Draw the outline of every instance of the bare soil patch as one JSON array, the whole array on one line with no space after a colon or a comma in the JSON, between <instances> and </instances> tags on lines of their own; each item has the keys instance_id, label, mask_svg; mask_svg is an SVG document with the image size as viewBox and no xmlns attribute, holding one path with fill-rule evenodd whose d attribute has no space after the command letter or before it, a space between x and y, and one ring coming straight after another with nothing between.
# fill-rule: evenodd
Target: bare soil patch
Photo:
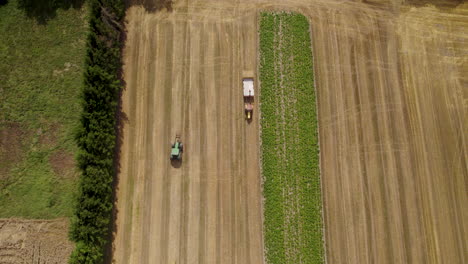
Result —
<instances>
[{"instance_id":1,"label":"bare soil patch","mask_svg":"<svg viewBox=\"0 0 468 264\"><path fill-rule=\"evenodd\" d=\"M56 175L63 178L64 177L72 177L75 173L74 167L76 169L74 155L64 150L59 149L61 150L56 151L50 155L49 160L50 163L53 170Z\"/></svg>"},{"instance_id":2,"label":"bare soil patch","mask_svg":"<svg viewBox=\"0 0 468 264\"><path fill-rule=\"evenodd\" d=\"M45 220L2 219L0 219L0 263L5 264L28 264L45 263L64 264L68 263L69 256L73 248L73 244L68 239L68 227L69 223L67 219Z\"/></svg>"},{"instance_id":3,"label":"bare soil patch","mask_svg":"<svg viewBox=\"0 0 468 264\"><path fill-rule=\"evenodd\" d=\"M38 131L39 136L39 140L38 140L41 145L48 146L54 146L57 142L58 137L60 133L61 125L57 123L54 123L50 125L44 130L42 130Z\"/></svg>"},{"instance_id":4,"label":"bare soil patch","mask_svg":"<svg viewBox=\"0 0 468 264\"><path fill-rule=\"evenodd\" d=\"M22 159L24 155L23 147L26 140L31 133L22 128L20 124L16 123L3 123L0 129L0 180L4 181L8 177L10 169Z\"/></svg>"}]
</instances>

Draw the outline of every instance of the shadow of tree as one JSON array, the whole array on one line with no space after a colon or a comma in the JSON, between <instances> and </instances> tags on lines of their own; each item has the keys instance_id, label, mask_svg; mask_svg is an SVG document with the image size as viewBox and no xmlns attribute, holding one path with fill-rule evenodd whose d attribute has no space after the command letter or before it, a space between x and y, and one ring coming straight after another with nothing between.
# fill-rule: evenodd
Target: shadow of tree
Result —
<instances>
[{"instance_id":1,"label":"shadow of tree","mask_svg":"<svg viewBox=\"0 0 468 264\"><path fill-rule=\"evenodd\" d=\"M126 4L128 8L129 7L135 5L139 5L144 7L146 11L153 13L159 11L165 8L168 12L172 12L173 8L173 0L126 0Z\"/></svg>"},{"instance_id":2,"label":"shadow of tree","mask_svg":"<svg viewBox=\"0 0 468 264\"><path fill-rule=\"evenodd\" d=\"M406 0L405 3L416 7L420 7L428 5L433 5L438 8L441 9L448 9L455 8L459 5L463 4L466 0Z\"/></svg>"},{"instance_id":3,"label":"shadow of tree","mask_svg":"<svg viewBox=\"0 0 468 264\"><path fill-rule=\"evenodd\" d=\"M46 24L48 20L53 19L56 15L56 10L60 8L65 10L71 8L80 9L86 0L18 0L18 8L24 10L27 16L31 18L35 18L39 24ZM5 0L0 0L1 1Z\"/></svg>"},{"instance_id":4,"label":"shadow of tree","mask_svg":"<svg viewBox=\"0 0 468 264\"><path fill-rule=\"evenodd\" d=\"M114 172L114 179L112 185L112 196L113 204L111 221L109 223L109 231L107 239L108 242L105 247L103 264L113 264L113 256L115 251L114 244L117 227L116 221L118 213L117 203L118 201L117 192L120 180L121 166L121 150L124 138L124 127L130 123L129 119L127 115L123 110L122 94L127 86L123 76L123 70L121 67L117 75L122 87L119 92L116 114L116 123L115 127L116 133L116 143L114 151L114 158L113 162ZM127 39L125 30L122 30L121 35L120 42L125 43ZM121 49L121 54L124 52Z\"/></svg>"},{"instance_id":5,"label":"shadow of tree","mask_svg":"<svg viewBox=\"0 0 468 264\"><path fill-rule=\"evenodd\" d=\"M8 3L8 0L0 0L0 6L5 5Z\"/></svg>"},{"instance_id":6,"label":"shadow of tree","mask_svg":"<svg viewBox=\"0 0 468 264\"><path fill-rule=\"evenodd\" d=\"M112 210L112 216L111 220L109 224L109 231L107 239L108 243L105 247L104 258L103 264L112 264L112 258L115 252L114 243L117 227L116 221L118 212L117 203L118 202L117 191L119 185L121 169L121 163L120 165L121 155L121 149L123 142L124 130L124 126L128 125L129 121L128 116L123 112L122 105L122 95L123 91L126 86L125 82L122 76L122 72L118 73L123 87L119 93L119 99L116 114L116 145L114 151L114 160L113 164L114 170L114 180L112 184L113 189L112 196L114 206ZM125 41L125 36L122 40Z\"/></svg>"}]
</instances>

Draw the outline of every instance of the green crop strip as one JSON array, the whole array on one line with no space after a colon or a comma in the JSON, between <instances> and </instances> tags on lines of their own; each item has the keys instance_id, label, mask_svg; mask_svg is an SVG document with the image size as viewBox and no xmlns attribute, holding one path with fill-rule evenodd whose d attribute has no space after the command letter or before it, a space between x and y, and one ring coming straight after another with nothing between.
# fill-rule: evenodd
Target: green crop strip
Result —
<instances>
[{"instance_id":1,"label":"green crop strip","mask_svg":"<svg viewBox=\"0 0 468 264\"><path fill-rule=\"evenodd\" d=\"M267 263L277 264L294 263L324 263L324 254L322 224L322 211L319 162L318 127L313 74L313 66L309 23L303 15L287 13L272 13L266 12L261 14L260 25L260 70L261 92L262 161L264 184L263 188L265 199L265 243Z\"/></svg>"}]
</instances>

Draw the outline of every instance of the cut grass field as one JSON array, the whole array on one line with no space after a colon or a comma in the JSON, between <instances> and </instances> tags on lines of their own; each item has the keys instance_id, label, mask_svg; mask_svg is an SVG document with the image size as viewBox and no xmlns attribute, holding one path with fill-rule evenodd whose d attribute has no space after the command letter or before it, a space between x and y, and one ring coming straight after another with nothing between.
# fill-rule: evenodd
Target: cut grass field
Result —
<instances>
[{"instance_id":1,"label":"cut grass field","mask_svg":"<svg viewBox=\"0 0 468 264\"><path fill-rule=\"evenodd\" d=\"M79 97L81 92L87 28L87 13L86 8L62 10L57 10L56 16L43 24L38 24L35 18L28 18L23 11L17 8L17 1L13 0L0 7L0 163L0 217L44 218L46 219L67 216L71 216L73 208L73 197L77 178L74 157L77 150L73 137L73 131L79 119L81 110Z\"/></svg>"},{"instance_id":2,"label":"cut grass field","mask_svg":"<svg viewBox=\"0 0 468 264\"><path fill-rule=\"evenodd\" d=\"M288 13L262 13L260 23L260 58L262 150L262 160L264 184L265 242L267 263L324 263L324 258L322 224L318 134L315 91L314 86L312 55L309 24L305 16Z\"/></svg>"}]
</instances>

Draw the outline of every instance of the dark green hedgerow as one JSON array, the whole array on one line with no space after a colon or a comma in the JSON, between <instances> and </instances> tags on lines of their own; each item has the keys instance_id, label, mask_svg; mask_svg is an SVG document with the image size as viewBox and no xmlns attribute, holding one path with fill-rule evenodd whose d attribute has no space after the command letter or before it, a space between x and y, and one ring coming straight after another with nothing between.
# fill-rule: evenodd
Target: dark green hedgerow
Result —
<instances>
[{"instance_id":1,"label":"dark green hedgerow","mask_svg":"<svg viewBox=\"0 0 468 264\"><path fill-rule=\"evenodd\" d=\"M124 14L124 5L122 0L91 0L90 31L88 38L82 99L83 112L79 129L76 135L76 140L80 150L78 157L78 162L81 174L75 212L73 219L70 233L72 240L76 242L76 247L68 263L79 264L103 263L104 248L108 242L108 237L113 205L112 194L113 194L112 185L114 174L114 157L116 142L116 128L117 118L116 114L120 91L122 87L119 74L121 68L122 26L122 21Z\"/></svg>"},{"instance_id":2,"label":"dark green hedgerow","mask_svg":"<svg viewBox=\"0 0 468 264\"><path fill-rule=\"evenodd\" d=\"M302 15L286 13L262 13L260 23L260 72L261 90L262 164L264 183L265 209L265 242L267 263L277 264L294 263L324 263L324 257L321 210L322 212L319 163L318 131L310 33L308 20Z\"/></svg>"}]
</instances>

